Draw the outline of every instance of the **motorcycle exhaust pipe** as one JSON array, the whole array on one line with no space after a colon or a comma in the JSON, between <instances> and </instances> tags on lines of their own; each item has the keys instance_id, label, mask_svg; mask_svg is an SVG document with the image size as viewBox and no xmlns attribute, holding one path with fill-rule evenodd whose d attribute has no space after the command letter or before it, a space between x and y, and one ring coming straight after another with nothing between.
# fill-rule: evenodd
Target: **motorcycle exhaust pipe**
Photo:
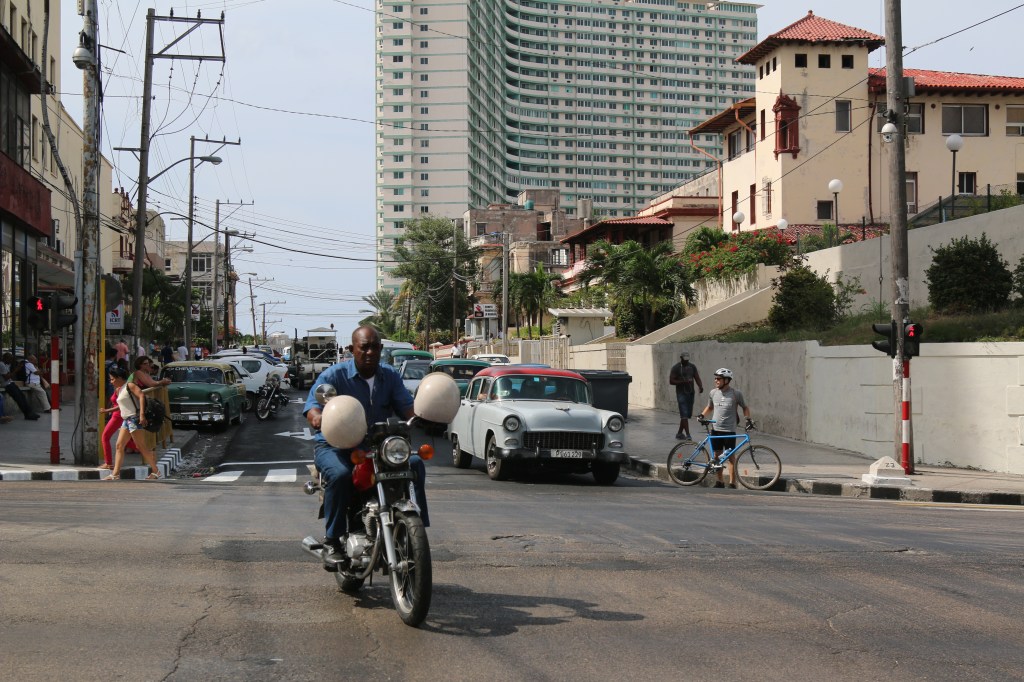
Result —
<instances>
[{"instance_id":1,"label":"motorcycle exhaust pipe","mask_svg":"<svg viewBox=\"0 0 1024 682\"><path fill-rule=\"evenodd\" d=\"M323 543L312 536L307 536L302 542L302 549L321 561L323 558L321 551L323 548Z\"/></svg>"},{"instance_id":2,"label":"motorcycle exhaust pipe","mask_svg":"<svg viewBox=\"0 0 1024 682\"><path fill-rule=\"evenodd\" d=\"M307 495L311 495L315 494L320 491L320 485L313 481L306 481L303 486L303 490Z\"/></svg>"}]
</instances>

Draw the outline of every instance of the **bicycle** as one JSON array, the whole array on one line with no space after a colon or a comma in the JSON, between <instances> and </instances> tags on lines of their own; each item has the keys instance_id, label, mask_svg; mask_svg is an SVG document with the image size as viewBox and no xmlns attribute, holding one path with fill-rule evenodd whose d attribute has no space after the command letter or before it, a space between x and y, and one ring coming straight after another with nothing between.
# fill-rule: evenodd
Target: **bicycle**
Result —
<instances>
[{"instance_id":1,"label":"bicycle","mask_svg":"<svg viewBox=\"0 0 1024 682\"><path fill-rule=\"evenodd\" d=\"M697 419L709 433L687 456L688 447L694 446L692 442L681 442L672 449L667 460L667 470L672 481L683 486L697 485L712 471L721 471L729 459L733 459L737 480L746 488L752 490L765 490L774 486L781 476L781 460L775 451L763 445L753 445L748 432L757 426L748 419L744 435L711 435L710 425L716 421ZM726 438L735 439L737 443L730 449L726 449L716 458L711 441Z\"/></svg>"}]
</instances>

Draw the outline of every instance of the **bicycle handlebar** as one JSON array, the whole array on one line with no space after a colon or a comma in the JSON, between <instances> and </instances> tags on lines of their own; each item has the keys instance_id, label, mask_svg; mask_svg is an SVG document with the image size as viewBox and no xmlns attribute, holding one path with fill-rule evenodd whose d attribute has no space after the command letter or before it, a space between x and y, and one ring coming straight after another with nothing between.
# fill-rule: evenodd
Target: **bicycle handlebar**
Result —
<instances>
[{"instance_id":1,"label":"bicycle handlebar","mask_svg":"<svg viewBox=\"0 0 1024 682\"><path fill-rule=\"evenodd\" d=\"M702 415L698 415L697 420L701 425L705 427L710 434L710 426L716 422L716 420L704 418ZM744 429L746 431L757 430L757 425L751 418L747 418Z\"/></svg>"}]
</instances>

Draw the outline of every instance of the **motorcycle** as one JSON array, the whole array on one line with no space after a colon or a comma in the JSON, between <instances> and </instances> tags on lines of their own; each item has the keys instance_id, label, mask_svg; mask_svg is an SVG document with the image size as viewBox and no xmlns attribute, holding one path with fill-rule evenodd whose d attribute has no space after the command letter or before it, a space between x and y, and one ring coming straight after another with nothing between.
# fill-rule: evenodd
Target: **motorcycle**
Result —
<instances>
[{"instance_id":1,"label":"motorcycle","mask_svg":"<svg viewBox=\"0 0 1024 682\"><path fill-rule=\"evenodd\" d=\"M256 406L255 410L257 419L261 421L265 420L274 415L279 408L286 406L289 402L289 398L282 390L280 384L280 377L272 374L268 376L266 381L259 389L256 400Z\"/></svg>"},{"instance_id":2,"label":"motorcycle","mask_svg":"<svg viewBox=\"0 0 1024 682\"><path fill-rule=\"evenodd\" d=\"M344 540L347 559L334 567L336 579L342 592L356 594L375 571L388 577L393 604L404 624L418 627L428 615L432 594L432 569L429 543L416 500L413 482L415 475L408 462L413 453L409 435L411 427L419 423L450 423L460 405L459 388L449 375L434 372L420 384L414 403L414 417L407 421L394 418L368 426L362 405L352 396L337 396L333 386L324 383L316 389L316 399L323 407L321 430L328 443L341 449L350 449L368 442L370 448L352 450L354 492L347 513L348 533ZM320 494L319 518L324 518L324 487L321 475L313 464L309 466L312 479L303 486L307 494ZM302 542L303 550L323 561L324 543L308 535ZM433 457L433 446L423 444L416 453L425 461Z\"/></svg>"}]
</instances>

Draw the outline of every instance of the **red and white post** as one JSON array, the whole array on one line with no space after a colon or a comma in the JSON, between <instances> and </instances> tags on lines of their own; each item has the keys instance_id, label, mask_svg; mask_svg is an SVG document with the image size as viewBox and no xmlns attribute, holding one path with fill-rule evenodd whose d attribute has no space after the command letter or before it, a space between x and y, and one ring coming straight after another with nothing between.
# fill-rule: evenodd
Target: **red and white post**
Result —
<instances>
[{"instance_id":1,"label":"red and white post","mask_svg":"<svg viewBox=\"0 0 1024 682\"><path fill-rule=\"evenodd\" d=\"M902 400L902 438L901 465L907 475L914 474L914 465L912 460L910 447L911 427L911 392L910 369L910 359L905 359L903 365Z\"/></svg>"},{"instance_id":2,"label":"red and white post","mask_svg":"<svg viewBox=\"0 0 1024 682\"><path fill-rule=\"evenodd\" d=\"M59 424L60 406L60 396L61 392L59 370L59 340L57 335L52 335L50 347L50 363L51 377L50 381L51 395L51 438L50 463L56 465L60 463Z\"/></svg>"}]
</instances>

